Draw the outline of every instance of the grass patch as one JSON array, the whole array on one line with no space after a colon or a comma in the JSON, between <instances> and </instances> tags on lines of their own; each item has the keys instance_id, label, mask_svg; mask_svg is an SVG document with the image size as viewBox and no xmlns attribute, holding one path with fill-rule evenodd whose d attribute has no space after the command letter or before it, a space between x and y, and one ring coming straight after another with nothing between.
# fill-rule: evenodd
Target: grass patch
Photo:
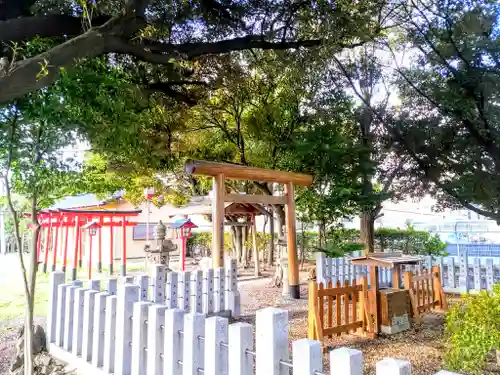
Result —
<instances>
[{"instance_id":1,"label":"grass patch","mask_svg":"<svg viewBox=\"0 0 500 375\"><path fill-rule=\"evenodd\" d=\"M26 307L23 282L20 276L17 280L7 284L0 285L0 320L15 319L25 315L25 305ZM35 295L35 316L41 316L45 315L47 309L48 295L48 275L41 273L37 275L37 279Z\"/></svg>"},{"instance_id":2,"label":"grass patch","mask_svg":"<svg viewBox=\"0 0 500 375\"><path fill-rule=\"evenodd\" d=\"M5 320L10 320L19 318L25 315L25 299L23 282L21 277L17 271L14 276L7 282L0 284L0 321ZM48 305L49 279L49 275L39 271L37 274L34 311L35 316L46 316ZM127 266L128 273L137 273L145 271L143 263L133 263ZM95 269L92 273L92 279L102 280L109 278L107 270L103 269L103 273L99 274ZM83 268L78 271L78 279L84 282L88 280L88 270ZM67 281L69 282L70 271L66 273ZM119 277L116 273L113 277Z\"/></svg>"}]
</instances>

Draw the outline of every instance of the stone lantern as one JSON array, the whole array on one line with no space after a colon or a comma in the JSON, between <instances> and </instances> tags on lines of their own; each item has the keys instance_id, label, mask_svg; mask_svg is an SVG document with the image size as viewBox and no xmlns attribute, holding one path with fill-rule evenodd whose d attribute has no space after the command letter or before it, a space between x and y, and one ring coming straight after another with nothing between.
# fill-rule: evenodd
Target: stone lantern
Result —
<instances>
[{"instance_id":1,"label":"stone lantern","mask_svg":"<svg viewBox=\"0 0 500 375\"><path fill-rule=\"evenodd\" d=\"M166 227L160 219L159 224L154 227L154 239L155 243L150 247L147 243L145 247L146 257L148 263L165 265L168 270L170 257L170 252L177 251L177 245L174 245L170 239L166 239Z\"/></svg>"}]
</instances>

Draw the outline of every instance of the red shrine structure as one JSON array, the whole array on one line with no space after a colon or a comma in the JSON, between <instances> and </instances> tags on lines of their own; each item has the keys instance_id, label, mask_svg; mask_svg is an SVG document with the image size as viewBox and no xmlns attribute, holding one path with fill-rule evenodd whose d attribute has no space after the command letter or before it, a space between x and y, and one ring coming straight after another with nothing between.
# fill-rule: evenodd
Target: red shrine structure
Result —
<instances>
[{"instance_id":1,"label":"red shrine structure","mask_svg":"<svg viewBox=\"0 0 500 375\"><path fill-rule=\"evenodd\" d=\"M115 228L121 228L121 275L126 276L127 244L127 227L135 226L136 222L129 219L138 216L143 210L128 210L70 209L57 208L39 211L38 220L41 225L41 229L37 245L37 258L39 264L43 263L43 269L46 273L49 261L54 271L58 263L62 263L62 271L65 272L70 262L71 266L71 276L73 281L77 279L77 270L83 266L84 257L86 257L89 279L91 278L92 266L97 263L98 272L102 272L103 259L107 259L108 270L111 275L114 269L114 244ZM104 231L108 231L106 249L103 245L102 238ZM93 250L94 242L97 242L97 260L93 259ZM43 259L39 258L43 247ZM50 260L49 255L51 247L53 249Z\"/></svg>"},{"instance_id":2,"label":"red shrine structure","mask_svg":"<svg viewBox=\"0 0 500 375\"><path fill-rule=\"evenodd\" d=\"M181 239L180 259L181 261L181 271L185 271L185 266L187 246L187 241L192 235L191 229L199 227L189 219L186 214L183 219L174 221L170 223L167 223L167 228L173 230L175 235L175 239ZM174 218L170 215L170 219ZM170 238L174 238L173 234Z\"/></svg>"}]
</instances>

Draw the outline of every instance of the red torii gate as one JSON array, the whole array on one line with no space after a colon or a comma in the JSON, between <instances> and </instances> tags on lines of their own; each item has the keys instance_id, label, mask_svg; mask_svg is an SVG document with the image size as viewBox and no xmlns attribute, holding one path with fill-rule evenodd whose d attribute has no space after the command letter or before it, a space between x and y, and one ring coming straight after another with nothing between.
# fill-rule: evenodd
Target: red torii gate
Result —
<instances>
[{"instance_id":1,"label":"red torii gate","mask_svg":"<svg viewBox=\"0 0 500 375\"><path fill-rule=\"evenodd\" d=\"M110 227L109 237L110 241L109 256L109 273L113 275L113 261L114 257L113 250L113 228L118 227L122 228L123 245L121 250L121 272L122 276L126 276L126 228L130 226L134 226L138 223L127 220L130 217L138 216L143 210L95 210L73 209L49 209L38 212L38 220L41 226L41 229L37 243L37 260L40 264L41 240L44 229L46 233L44 257L43 262L43 268L45 273L47 271L49 252L53 229L55 229L55 234L52 249L53 249L52 270L56 269L58 250L58 236L60 228L65 228L64 234L62 233L63 248L62 271L66 272L69 231L70 226L75 229L75 239L72 269L72 280L76 280L77 272L78 267L82 267L83 250L82 245L82 229L88 229L90 237L98 233L98 271L102 273L102 232L104 227ZM91 239L89 253L89 279L91 276L92 262L92 241ZM30 217L31 215L25 213L25 217Z\"/></svg>"}]
</instances>

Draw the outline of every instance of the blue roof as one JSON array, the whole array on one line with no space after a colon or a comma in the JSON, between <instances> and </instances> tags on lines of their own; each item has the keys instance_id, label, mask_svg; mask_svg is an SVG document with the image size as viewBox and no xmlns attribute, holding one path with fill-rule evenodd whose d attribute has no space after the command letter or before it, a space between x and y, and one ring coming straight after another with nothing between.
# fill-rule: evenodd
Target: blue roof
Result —
<instances>
[{"instance_id":1,"label":"blue roof","mask_svg":"<svg viewBox=\"0 0 500 375\"><path fill-rule=\"evenodd\" d=\"M180 219L175 221L174 221L170 223L169 227L176 229L181 227L186 223L192 221L189 219Z\"/></svg>"},{"instance_id":2,"label":"blue roof","mask_svg":"<svg viewBox=\"0 0 500 375\"><path fill-rule=\"evenodd\" d=\"M80 195L70 196L66 197L56 202L50 209L60 209L79 208L97 206L101 205L106 204L108 200L104 200L99 198L94 194L78 194ZM121 190L113 194L109 199L114 200L121 198L125 191Z\"/></svg>"}]
</instances>

